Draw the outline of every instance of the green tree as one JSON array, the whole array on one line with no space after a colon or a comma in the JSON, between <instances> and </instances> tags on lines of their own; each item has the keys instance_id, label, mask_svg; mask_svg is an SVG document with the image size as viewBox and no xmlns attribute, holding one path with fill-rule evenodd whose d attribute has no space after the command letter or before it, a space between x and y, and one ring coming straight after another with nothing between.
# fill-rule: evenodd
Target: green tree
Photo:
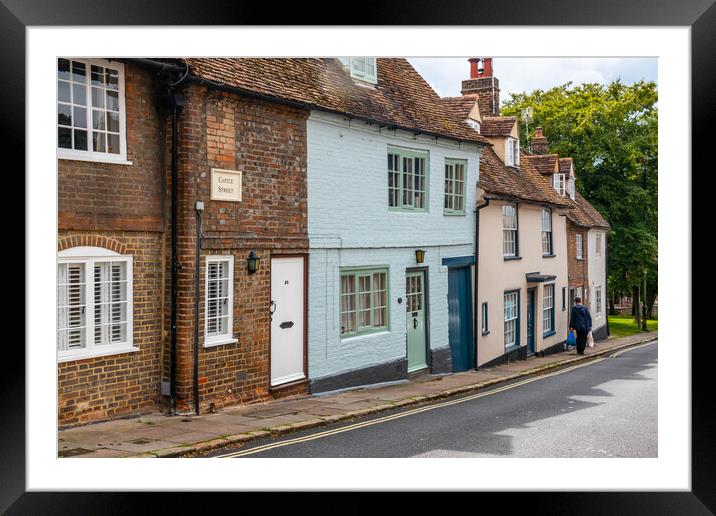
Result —
<instances>
[{"instance_id":1,"label":"green tree","mask_svg":"<svg viewBox=\"0 0 716 516\"><path fill-rule=\"evenodd\" d=\"M631 294L643 284L645 272L647 276L647 299L650 309L657 294L658 260L658 191L657 88L655 83L642 81L628 86L617 80L607 85L566 83L546 91L540 90L513 94L502 108L502 114L519 116L523 107L532 107L534 120L530 124L530 134L522 133L522 145L527 148L536 127L541 127L549 142L549 152L574 159L577 190L609 220L612 229L608 239L609 296Z\"/></svg>"}]
</instances>

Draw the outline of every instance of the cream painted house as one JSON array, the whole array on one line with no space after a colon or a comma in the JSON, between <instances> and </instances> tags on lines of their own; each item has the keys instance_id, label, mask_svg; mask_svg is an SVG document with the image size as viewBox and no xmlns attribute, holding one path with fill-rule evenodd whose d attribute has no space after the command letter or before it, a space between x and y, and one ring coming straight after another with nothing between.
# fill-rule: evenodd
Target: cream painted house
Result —
<instances>
[{"instance_id":1,"label":"cream painted house","mask_svg":"<svg viewBox=\"0 0 716 516\"><path fill-rule=\"evenodd\" d=\"M476 366L480 367L502 361L561 350L567 335L568 315L567 235L566 220L569 204L553 187L552 181L538 172L519 147L519 124L516 117L499 116L499 82L492 76L491 60L485 58L482 68L472 67L471 78L462 83L462 97L443 99L455 117L464 119L493 145L481 155L476 209L477 246L475 298L476 318Z\"/></svg>"}]
</instances>

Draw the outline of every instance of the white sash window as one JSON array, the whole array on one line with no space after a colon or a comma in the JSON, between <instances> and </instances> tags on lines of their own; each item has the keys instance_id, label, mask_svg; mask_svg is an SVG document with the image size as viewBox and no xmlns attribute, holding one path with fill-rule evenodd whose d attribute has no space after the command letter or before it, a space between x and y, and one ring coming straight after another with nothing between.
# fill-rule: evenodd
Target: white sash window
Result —
<instances>
[{"instance_id":1,"label":"white sash window","mask_svg":"<svg viewBox=\"0 0 716 516\"><path fill-rule=\"evenodd\" d=\"M58 157L65 159L126 163L126 123L124 89L124 64L115 61L88 59L72 59L58 58L57 63L57 133Z\"/></svg>"},{"instance_id":2,"label":"white sash window","mask_svg":"<svg viewBox=\"0 0 716 516\"><path fill-rule=\"evenodd\" d=\"M57 351L60 362L94 356L134 351L132 329L132 257L120 255L106 249L93 247L76 247L61 252L58 257L57 272Z\"/></svg>"}]
</instances>

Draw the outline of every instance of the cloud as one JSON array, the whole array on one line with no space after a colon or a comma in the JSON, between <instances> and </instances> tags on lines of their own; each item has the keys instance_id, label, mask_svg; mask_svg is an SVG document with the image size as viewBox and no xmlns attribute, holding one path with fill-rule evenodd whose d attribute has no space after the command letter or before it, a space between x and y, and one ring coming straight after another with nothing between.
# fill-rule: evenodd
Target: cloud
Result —
<instances>
[{"instance_id":1,"label":"cloud","mask_svg":"<svg viewBox=\"0 0 716 516\"><path fill-rule=\"evenodd\" d=\"M595 82L605 84L617 79L629 85L642 79L657 81L657 58L496 58L493 62L494 76L500 80L501 100L506 101L512 92L531 91L535 89L545 90L570 81L576 84ZM408 58L410 62L440 96L460 96L461 81L469 77L469 64L466 58Z\"/></svg>"}]
</instances>

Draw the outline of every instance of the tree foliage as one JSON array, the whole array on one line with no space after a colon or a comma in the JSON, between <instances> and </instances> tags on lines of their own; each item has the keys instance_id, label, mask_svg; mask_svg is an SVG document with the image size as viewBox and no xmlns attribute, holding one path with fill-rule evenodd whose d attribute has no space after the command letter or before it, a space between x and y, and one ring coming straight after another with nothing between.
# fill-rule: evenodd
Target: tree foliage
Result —
<instances>
[{"instance_id":1,"label":"tree foliage","mask_svg":"<svg viewBox=\"0 0 716 516\"><path fill-rule=\"evenodd\" d=\"M646 270L648 297L655 296L658 270L658 158L657 137L658 99L656 83L643 81L627 86L618 80L606 85L593 83L575 86L570 82L546 91L538 90L514 94L502 109L502 114L520 116L521 109L530 106L533 110L533 120L529 126L530 134L525 134L522 120L522 146L527 147L536 127L541 127L549 142L549 152L574 159L577 190L606 217L612 227L608 240L609 283L611 294L630 294L633 288L643 283Z\"/></svg>"}]
</instances>

